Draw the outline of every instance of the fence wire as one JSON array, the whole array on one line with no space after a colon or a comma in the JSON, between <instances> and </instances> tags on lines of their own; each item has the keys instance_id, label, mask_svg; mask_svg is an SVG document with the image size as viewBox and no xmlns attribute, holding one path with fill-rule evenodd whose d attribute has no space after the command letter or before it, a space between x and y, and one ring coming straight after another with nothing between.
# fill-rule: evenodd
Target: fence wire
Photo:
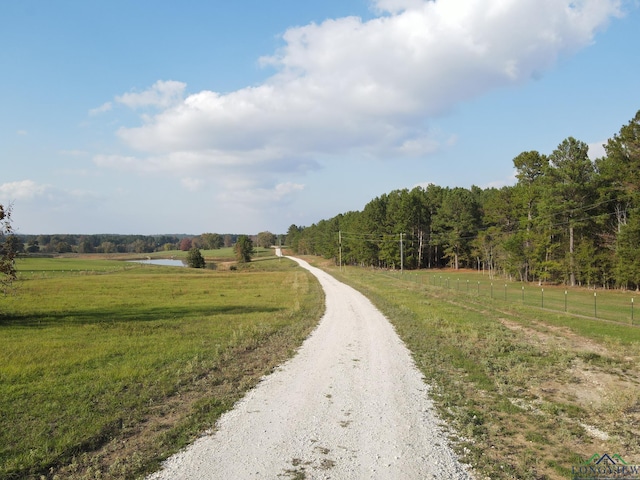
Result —
<instances>
[{"instance_id":1,"label":"fence wire","mask_svg":"<svg viewBox=\"0 0 640 480\"><path fill-rule=\"evenodd\" d=\"M487 298L493 301L517 304L584 317L640 326L640 309L636 308L634 292L624 292L613 290L578 288L567 288L559 286L524 284L520 282L506 281L495 277L491 279L485 275L475 274L458 275L450 272L431 271L411 272L388 271L389 274L400 280L417 283L430 288L439 288L467 295Z\"/></svg>"}]
</instances>

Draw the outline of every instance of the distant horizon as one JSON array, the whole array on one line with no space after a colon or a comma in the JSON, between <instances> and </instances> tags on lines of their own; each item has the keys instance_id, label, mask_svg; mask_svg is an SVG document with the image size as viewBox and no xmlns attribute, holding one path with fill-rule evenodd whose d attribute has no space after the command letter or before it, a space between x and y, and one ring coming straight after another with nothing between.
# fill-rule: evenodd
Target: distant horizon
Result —
<instances>
[{"instance_id":1,"label":"distant horizon","mask_svg":"<svg viewBox=\"0 0 640 480\"><path fill-rule=\"evenodd\" d=\"M73 236L99 236L103 235L124 236L133 236L156 237L166 236L183 237L196 237L208 233L214 233L223 236L227 235L236 236L242 235L255 236L263 232L267 232L267 230L255 233L255 234L243 232L239 233L230 233L228 232L222 233L214 231L207 231L196 234L172 233L140 234L142 233L109 233L105 232L99 233L39 233L36 234L30 233L12 232L16 235L21 236L62 236L66 235ZM286 232L282 233L270 232L277 236L278 235L286 235Z\"/></svg>"}]
</instances>

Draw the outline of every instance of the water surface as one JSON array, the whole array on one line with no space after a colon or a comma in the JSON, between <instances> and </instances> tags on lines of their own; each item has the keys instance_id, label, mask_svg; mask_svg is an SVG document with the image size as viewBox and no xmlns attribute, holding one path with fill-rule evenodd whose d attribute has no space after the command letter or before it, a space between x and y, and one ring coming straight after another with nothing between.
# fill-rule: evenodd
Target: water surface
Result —
<instances>
[{"instance_id":1,"label":"water surface","mask_svg":"<svg viewBox=\"0 0 640 480\"><path fill-rule=\"evenodd\" d=\"M146 264L152 265L167 266L172 266L185 267L186 265L182 260L170 259L148 259L146 260L130 260L130 262Z\"/></svg>"}]
</instances>

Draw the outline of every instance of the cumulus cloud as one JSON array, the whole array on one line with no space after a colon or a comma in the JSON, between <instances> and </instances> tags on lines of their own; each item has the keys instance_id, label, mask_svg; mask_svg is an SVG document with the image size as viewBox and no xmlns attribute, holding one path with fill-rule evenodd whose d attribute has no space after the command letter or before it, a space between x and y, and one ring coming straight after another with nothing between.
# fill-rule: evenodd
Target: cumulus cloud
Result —
<instances>
[{"instance_id":1,"label":"cumulus cloud","mask_svg":"<svg viewBox=\"0 0 640 480\"><path fill-rule=\"evenodd\" d=\"M187 177L182 179L181 180L181 185L186 189L190 191L197 191L203 188L206 183L201 179Z\"/></svg>"},{"instance_id":2,"label":"cumulus cloud","mask_svg":"<svg viewBox=\"0 0 640 480\"><path fill-rule=\"evenodd\" d=\"M16 210L21 212L19 216L22 223L21 229L25 227L32 228L36 231L42 231L43 225L49 224L53 227L56 222L50 219L77 215L77 206L80 205L94 216L96 207L106 199L100 195L88 190L60 188L50 184L41 184L29 179L0 184L0 203L13 203ZM32 217L30 221L27 217Z\"/></svg>"},{"instance_id":3,"label":"cumulus cloud","mask_svg":"<svg viewBox=\"0 0 640 480\"><path fill-rule=\"evenodd\" d=\"M153 115L143 115L140 127L118 129L118 136L139 154L128 157L96 157L99 165L142 171L188 171L191 178L207 175L254 176L253 184L259 189L257 177L272 173L271 192L275 192L276 173L304 172L316 168L326 156L377 158L422 157L447 146L448 139L444 141L430 131L430 121L465 101L497 88L521 84L545 73L561 59L590 44L599 29L605 28L611 18L622 14L620 0L375 0L372 5L377 17L367 21L353 16L292 28L283 33L283 46L272 55L261 59L262 64L275 68L276 73L262 84L227 93L203 91L184 97L185 83L160 80L145 92L124 94L115 100L132 108L152 106L161 109Z\"/></svg>"},{"instance_id":4,"label":"cumulus cloud","mask_svg":"<svg viewBox=\"0 0 640 480\"><path fill-rule=\"evenodd\" d=\"M44 195L50 186L39 184L31 180L23 180L21 181L10 182L0 185L0 198L3 198L9 201L18 200L26 200L35 198Z\"/></svg>"},{"instance_id":5,"label":"cumulus cloud","mask_svg":"<svg viewBox=\"0 0 640 480\"><path fill-rule=\"evenodd\" d=\"M75 157L80 157L89 155L89 152L84 150L75 149L71 149L69 150L60 150L58 153L62 155L70 156Z\"/></svg>"},{"instance_id":6,"label":"cumulus cloud","mask_svg":"<svg viewBox=\"0 0 640 480\"><path fill-rule=\"evenodd\" d=\"M112 110L113 106L112 102L106 102L100 106L93 109L89 110L89 115L92 116L100 115L101 114L109 111Z\"/></svg>"},{"instance_id":7,"label":"cumulus cloud","mask_svg":"<svg viewBox=\"0 0 640 480\"><path fill-rule=\"evenodd\" d=\"M165 81L159 80L153 86L146 90L141 92L130 92L116 97L117 102L134 109L147 107L166 108L170 107L183 100L186 84L178 81Z\"/></svg>"},{"instance_id":8,"label":"cumulus cloud","mask_svg":"<svg viewBox=\"0 0 640 480\"><path fill-rule=\"evenodd\" d=\"M266 187L247 185L243 188L238 186L234 188L224 190L217 195L217 199L222 203L236 208L239 206L248 209L258 210L269 204L281 204L290 202L297 192L304 190L304 185L290 182L278 184L272 187Z\"/></svg>"},{"instance_id":9,"label":"cumulus cloud","mask_svg":"<svg viewBox=\"0 0 640 480\"><path fill-rule=\"evenodd\" d=\"M398 13L402 11L412 9L419 8L423 4L423 0L379 0L372 2L374 10L379 13L389 12L390 13Z\"/></svg>"}]
</instances>

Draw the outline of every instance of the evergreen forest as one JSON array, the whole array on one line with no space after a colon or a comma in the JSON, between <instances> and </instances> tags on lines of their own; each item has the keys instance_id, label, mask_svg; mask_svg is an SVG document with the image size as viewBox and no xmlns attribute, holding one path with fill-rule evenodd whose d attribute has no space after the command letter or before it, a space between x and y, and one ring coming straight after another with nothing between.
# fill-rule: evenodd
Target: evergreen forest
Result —
<instances>
[{"instance_id":1,"label":"evergreen forest","mask_svg":"<svg viewBox=\"0 0 640 480\"><path fill-rule=\"evenodd\" d=\"M286 243L297 253L320 255L344 264L396 269L443 268L472 268L508 276L522 281L629 289L640 289L640 110L634 118L604 144L605 156L593 160L589 158L587 144L572 137L563 140L553 152L524 151L513 159L518 183L501 188L453 188L434 185L392 191L369 201L362 211L350 211L307 227L289 226Z\"/></svg>"}]
</instances>

